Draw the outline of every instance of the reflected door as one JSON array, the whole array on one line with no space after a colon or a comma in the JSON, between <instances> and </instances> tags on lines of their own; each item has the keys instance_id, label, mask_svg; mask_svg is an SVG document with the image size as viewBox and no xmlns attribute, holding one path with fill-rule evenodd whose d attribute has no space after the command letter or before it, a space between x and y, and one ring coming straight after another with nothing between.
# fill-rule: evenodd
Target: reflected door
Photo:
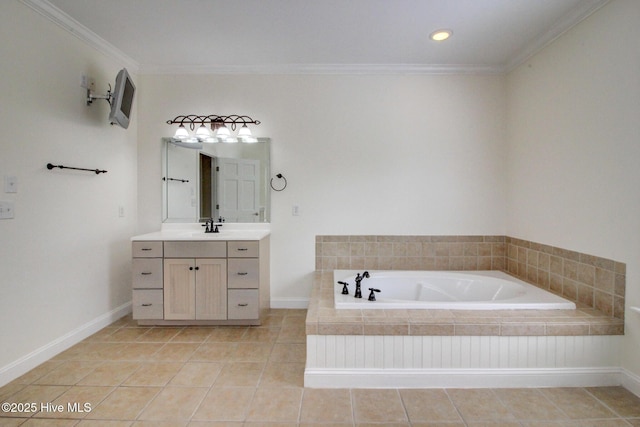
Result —
<instances>
[{"instance_id":1,"label":"reflected door","mask_svg":"<svg viewBox=\"0 0 640 427\"><path fill-rule=\"evenodd\" d=\"M229 222L259 222L260 161L251 159L216 158L217 192L217 206L219 215Z\"/></svg>"}]
</instances>

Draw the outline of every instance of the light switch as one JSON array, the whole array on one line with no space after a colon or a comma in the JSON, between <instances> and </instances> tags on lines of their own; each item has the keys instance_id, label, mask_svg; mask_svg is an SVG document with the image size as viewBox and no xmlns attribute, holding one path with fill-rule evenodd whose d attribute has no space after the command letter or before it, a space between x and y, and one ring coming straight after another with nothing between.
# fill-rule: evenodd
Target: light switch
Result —
<instances>
[{"instance_id":1,"label":"light switch","mask_svg":"<svg viewBox=\"0 0 640 427\"><path fill-rule=\"evenodd\" d=\"M15 176L5 176L4 179L4 192L7 193L17 193L17 177Z\"/></svg>"}]
</instances>

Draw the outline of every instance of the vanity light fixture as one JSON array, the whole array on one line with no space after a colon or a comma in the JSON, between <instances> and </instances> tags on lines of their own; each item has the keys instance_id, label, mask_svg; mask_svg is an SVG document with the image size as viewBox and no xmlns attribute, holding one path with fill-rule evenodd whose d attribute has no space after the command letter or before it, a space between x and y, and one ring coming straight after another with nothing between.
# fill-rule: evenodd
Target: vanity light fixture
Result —
<instances>
[{"instance_id":1,"label":"vanity light fixture","mask_svg":"<svg viewBox=\"0 0 640 427\"><path fill-rule=\"evenodd\" d=\"M253 143L257 142L257 138L253 137L247 124L259 125L260 121L254 119L248 116L234 115L223 116L215 115L182 115L167 121L166 124L177 124L179 125L172 139L175 141L187 143L200 143L198 142L213 143L221 142L228 143L235 143L241 141L247 143ZM232 136L231 132L236 130L238 125L242 125L236 137Z\"/></svg>"},{"instance_id":2,"label":"vanity light fixture","mask_svg":"<svg viewBox=\"0 0 640 427\"><path fill-rule=\"evenodd\" d=\"M438 29L430 34L430 39L437 42L444 41L451 37L453 33L453 31L449 29Z\"/></svg>"}]
</instances>

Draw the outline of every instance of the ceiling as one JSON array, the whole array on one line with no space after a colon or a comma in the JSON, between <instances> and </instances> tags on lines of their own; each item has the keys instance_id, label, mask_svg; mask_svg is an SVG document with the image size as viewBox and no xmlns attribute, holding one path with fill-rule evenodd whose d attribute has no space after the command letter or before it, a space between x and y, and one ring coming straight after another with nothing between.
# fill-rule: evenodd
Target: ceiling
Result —
<instances>
[{"instance_id":1,"label":"ceiling","mask_svg":"<svg viewBox=\"0 0 640 427\"><path fill-rule=\"evenodd\" d=\"M345 72L394 72L417 73L459 72L498 73L508 71L603 5L608 0L107 0L20 0L75 34L102 49L125 60L129 66L142 73L209 72L266 73ZM453 36L446 42L431 42L428 34L439 28L453 29Z\"/></svg>"}]
</instances>

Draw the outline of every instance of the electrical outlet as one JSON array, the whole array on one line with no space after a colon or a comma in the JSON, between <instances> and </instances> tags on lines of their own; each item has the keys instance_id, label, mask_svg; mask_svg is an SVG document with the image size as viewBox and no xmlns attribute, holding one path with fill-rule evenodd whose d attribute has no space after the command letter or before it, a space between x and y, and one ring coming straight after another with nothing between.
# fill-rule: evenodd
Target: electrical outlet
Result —
<instances>
[{"instance_id":1,"label":"electrical outlet","mask_svg":"<svg viewBox=\"0 0 640 427\"><path fill-rule=\"evenodd\" d=\"M0 219L13 219L14 217L14 204L13 202L5 201L0 201Z\"/></svg>"}]
</instances>

